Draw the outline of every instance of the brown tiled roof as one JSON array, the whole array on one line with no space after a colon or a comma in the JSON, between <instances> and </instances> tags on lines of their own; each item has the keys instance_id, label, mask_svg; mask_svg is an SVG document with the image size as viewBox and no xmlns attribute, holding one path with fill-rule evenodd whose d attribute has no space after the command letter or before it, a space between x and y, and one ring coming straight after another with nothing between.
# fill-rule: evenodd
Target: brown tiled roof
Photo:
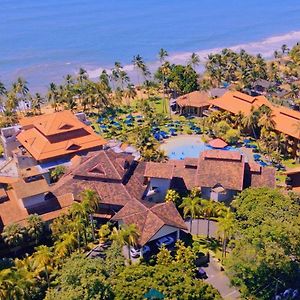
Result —
<instances>
[{"instance_id":1,"label":"brown tiled roof","mask_svg":"<svg viewBox=\"0 0 300 300\"><path fill-rule=\"evenodd\" d=\"M141 199L144 190L143 185L143 176L145 168L144 163L134 161L132 155L123 153L116 153L112 150L100 150L92 152L81 158L81 163L73 168L62 177L58 183L53 186L52 191L55 195L63 195L67 193L73 193L75 198L85 189L92 189L98 192L101 199L101 203L123 206L134 197ZM124 162L127 161L131 164L129 169L124 168Z\"/></svg>"},{"instance_id":2,"label":"brown tiled roof","mask_svg":"<svg viewBox=\"0 0 300 300\"><path fill-rule=\"evenodd\" d=\"M198 166L195 185L201 187L213 187L219 184L223 186L226 189L236 190L239 191L243 190L244 180L244 169L245 165L244 160L242 155L238 152L219 150L209 150L203 152L200 156Z\"/></svg>"},{"instance_id":3,"label":"brown tiled roof","mask_svg":"<svg viewBox=\"0 0 300 300\"><path fill-rule=\"evenodd\" d=\"M72 204L74 200L72 194L68 194L56 198L52 196L46 197L46 201L30 209L27 209L21 206L13 190L8 190L7 194L10 199L0 204L0 217L1 223L5 226L14 223L18 223L22 225L26 225L26 220L29 215L36 213L40 215L44 221L52 220L60 214L67 211L68 207Z\"/></svg>"},{"instance_id":4,"label":"brown tiled roof","mask_svg":"<svg viewBox=\"0 0 300 300\"><path fill-rule=\"evenodd\" d=\"M206 92L195 91L188 94L178 97L178 99L176 101L177 105L181 106L182 107L188 106L193 107L203 107L207 106L207 108L210 104L209 100L210 100L209 94Z\"/></svg>"},{"instance_id":5,"label":"brown tiled roof","mask_svg":"<svg viewBox=\"0 0 300 300\"><path fill-rule=\"evenodd\" d=\"M183 220L179 214L174 204L170 202L166 203L156 204L152 204L148 202L133 200L125 205L111 220L121 220L127 225L131 224L135 224L140 235L138 243L142 246L146 244L164 225L169 225L181 229L186 229L186 226Z\"/></svg>"},{"instance_id":6,"label":"brown tiled roof","mask_svg":"<svg viewBox=\"0 0 300 300\"><path fill-rule=\"evenodd\" d=\"M174 166L172 164L160 163L153 162L149 162L146 164L145 177L155 178L168 179L172 179L174 170Z\"/></svg>"},{"instance_id":7,"label":"brown tiled roof","mask_svg":"<svg viewBox=\"0 0 300 300\"><path fill-rule=\"evenodd\" d=\"M49 192L50 188L45 179L43 178L38 180L27 182L26 182L22 179L21 179L17 182L12 184L12 187L18 199L24 198L44 193Z\"/></svg>"},{"instance_id":8,"label":"brown tiled roof","mask_svg":"<svg viewBox=\"0 0 300 300\"><path fill-rule=\"evenodd\" d=\"M275 169L270 167L263 167L260 172L251 172L251 187L267 187L274 188L275 186Z\"/></svg>"},{"instance_id":9,"label":"brown tiled roof","mask_svg":"<svg viewBox=\"0 0 300 300\"><path fill-rule=\"evenodd\" d=\"M83 151L103 146L106 142L106 141L95 133L92 128L79 121L69 110L48 115L26 118L22 119L19 123L23 126L23 130L16 136L18 140L36 160L45 160L69 154L73 154L79 151Z\"/></svg>"}]
</instances>

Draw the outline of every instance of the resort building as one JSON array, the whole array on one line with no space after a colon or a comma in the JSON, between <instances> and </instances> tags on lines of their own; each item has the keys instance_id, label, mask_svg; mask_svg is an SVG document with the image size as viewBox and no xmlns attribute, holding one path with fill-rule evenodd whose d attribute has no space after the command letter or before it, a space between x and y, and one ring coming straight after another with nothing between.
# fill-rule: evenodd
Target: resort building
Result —
<instances>
[{"instance_id":1,"label":"resort building","mask_svg":"<svg viewBox=\"0 0 300 300\"><path fill-rule=\"evenodd\" d=\"M253 97L243 93L237 92L226 92L222 97L215 99L211 100L210 110L216 110L227 111L233 114L241 113L247 116L250 114L252 109L258 109L264 105L268 107L272 110L272 118L275 124L275 131L284 134L286 137L286 141L290 140L293 147L293 153L290 153L295 155L297 150L300 146L299 142L300 138L300 112L281 106L276 106L270 102L267 98L263 96L259 96Z\"/></svg>"},{"instance_id":2,"label":"resort building","mask_svg":"<svg viewBox=\"0 0 300 300\"><path fill-rule=\"evenodd\" d=\"M1 129L1 140L3 145L6 158L13 158L20 162L25 162L29 165L45 163L52 161L57 161L63 159L70 159L74 154L83 153L93 150L101 149L105 143L105 140L95 133L92 128L85 123L86 119L84 114L75 115L69 111L56 112L56 113L24 118L20 120L20 125L12 127Z\"/></svg>"},{"instance_id":3,"label":"resort building","mask_svg":"<svg viewBox=\"0 0 300 300\"><path fill-rule=\"evenodd\" d=\"M117 214L112 217L111 221L118 221L118 225L127 224L125 225L135 224L140 234L138 242L139 246L143 246L166 236L171 236L175 240L180 239L180 230L187 230L186 225L172 202L162 203L156 204L143 201L132 200L125 205Z\"/></svg>"},{"instance_id":4,"label":"resort building","mask_svg":"<svg viewBox=\"0 0 300 300\"><path fill-rule=\"evenodd\" d=\"M209 108L210 104L210 97L209 93L205 92L195 91L188 94L178 97L176 101L176 108L179 113L185 115L191 115L201 117L203 116L203 112Z\"/></svg>"}]
</instances>

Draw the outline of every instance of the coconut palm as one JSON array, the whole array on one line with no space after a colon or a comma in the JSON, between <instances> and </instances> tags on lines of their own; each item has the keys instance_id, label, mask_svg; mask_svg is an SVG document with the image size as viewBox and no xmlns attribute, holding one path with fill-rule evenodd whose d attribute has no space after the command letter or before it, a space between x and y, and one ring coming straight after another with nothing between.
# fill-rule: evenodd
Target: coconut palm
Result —
<instances>
[{"instance_id":1,"label":"coconut palm","mask_svg":"<svg viewBox=\"0 0 300 300\"><path fill-rule=\"evenodd\" d=\"M43 269L45 273L48 286L49 287L50 286L49 273L49 268L52 264L53 254L52 249L44 245L42 245L38 247L37 246L36 251L33 256L34 260L34 266L38 269Z\"/></svg>"},{"instance_id":2,"label":"coconut palm","mask_svg":"<svg viewBox=\"0 0 300 300\"><path fill-rule=\"evenodd\" d=\"M203 217L207 220L207 238L211 237L210 236L210 223L211 217L213 217L217 215L216 210L216 204L214 201L210 200L202 199L201 204L201 213Z\"/></svg>"},{"instance_id":3,"label":"coconut palm","mask_svg":"<svg viewBox=\"0 0 300 300\"><path fill-rule=\"evenodd\" d=\"M183 197L183 201L179 206L179 208L183 208L184 219L185 218L188 216L190 217L190 232L192 232L192 221L197 217L199 217L201 210L201 199L197 197L185 197L184 199Z\"/></svg>"},{"instance_id":4,"label":"coconut palm","mask_svg":"<svg viewBox=\"0 0 300 300\"><path fill-rule=\"evenodd\" d=\"M44 225L42 220L40 216L36 214L32 214L28 216L27 219L28 226L26 227L28 236L35 241L36 245L44 232Z\"/></svg>"},{"instance_id":5,"label":"coconut palm","mask_svg":"<svg viewBox=\"0 0 300 300\"><path fill-rule=\"evenodd\" d=\"M111 232L110 228L108 224L103 224L98 231L99 243L101 245L105 244L105 243L108 239L111 233Z\"/></svg>"},{"instance_id":6,"label":"coconut palm","mask_svg":"<svg viewBox=\"0 0 300 300\"><path fill-rule=\"evenodd\" d=\"M168 57L168 53L165 49L161 48L158 53L158 57L161 64L163 64L165 61L166 57Z\"/></svg>"},{"instance_id":7,"label":"coconut palm","mask_svg":"<svg viewBox=\"0 0 300 300\"><path fill-rule=\"evenodd\" d=\"M200 58L198 54L194 53L192 53L190 58L188 62L188 65L191 65L193 68L194 70L198 65L199 67L200 62Z\"/></svg>"},{"instance_id":8,"label":"coconut palm","mask_svg":"<svg viewBox=\"0 0 300 300\"><path fill-rule=\"evenodd\" d=\"M6 225L1 235L5 243L10 246L17 246L21 244L23 242L24 238L25 230L19 224L15 223L12 224L7 226Z\"/></svg>"},{"instance_id":9,"label":"coconut palm","mask_svg":"<svg viewBox=\"0 0 300 300\"><path fill-rule=\"evenodd\" d=\"M64 233L60 238L60 240L56 241L54 245L54 247L55 255L60 258L60 259L70 255L77 245L78 241L75 235L75 233Z\"/></svg>"},{"instance_id":10,"label":"coconut palm","mask_svg":"<svg viewBox=\"0 0 300 300\"><path fill-rule=\"evenodd\" d=\"M137 70L138 82L140 85L139 78L139 74L141 73L143 74L145 72L146 68L146 66L144 62L142 57L138 54L139 55L134 56L132 62L135 69Z\"/></svg>"},{"instance_id":11,"label":"coconut palm","mask_svg":"<svg viewBox=\"0 0 300 300\"><path fill-rule=\"evenodd\" d=\"M77 81L82 85L88 78L88 74L86 70L82 68L80 68L77 76Z\"/></svg>"},{"instance_id":12,"label":"coconut palm","mask_svg":"<svg viewBox=\"0 0 300 300\"><path fill-rule=\"evenodd\" d=\"M249 114L244 116L242 123L242 126L243 124L244 128L251 129L255 138L257 137L255 129L257 123L259 119L259 111L257 110L252 106Z\"/></svg>"},{"instance_id":13,"label":"coconut palm","mask_svg":"<svg viewBox=\"0 0 300 300\"><path fill-rule=\"evenodd\" d=\"M137 94L135 89L133 85L132 84L128 84L126 90L124 92L124 96L129 99L133 99L135 98Z\"/></svg>"},{"instance_id":14,"label":"coconut palm","mask_svg":"<svg viewBox=\"0 0 300 300\"><path fill-rule=\"evenodd\" d=\"M131 258L130 251L130 247L136 247L138 242L138 239L140 235L135 224L131 224L127 225L123 225L120 229L115 228L113 229L112 238L118 242L122 245L127 246L128 250L128 256L130 260Z\"/></svg>"},{"instance_id":15,"label":"coconut palm","mask_svg":"<svg viewBox=\"0 0 300 300\"><path fill-rule=\"evenodd\" d=\"M4 84L1 82L0 83L0 96L6 95L7 91Z\"/></svg>"},{"instance_id":16,"label":"coconut palm","mask_svg":"<svg viewBox=\"0 0 300 300\"><path fill-rule=\"evenodd\" d=\"M10 291L12 290L16 283L14 280L13 275L13 270L10 268L5 268L7 269L0 270L0 299L10 299Z\"/></svg>"},{"instance_id":17,"label":"coconut palm","mask_svg":"<svg viewBox=\"0 0 300 300\"><path fill-rule=\"evenodd\" d=\"M222 236L222 260L225 256L226 258L226 252L227 244L228 240L232 237L234 226L234 215L231 211L230 208L227 208L226 212L219 218L218 225L218 231Z\"/></svg>"}]
</instances>

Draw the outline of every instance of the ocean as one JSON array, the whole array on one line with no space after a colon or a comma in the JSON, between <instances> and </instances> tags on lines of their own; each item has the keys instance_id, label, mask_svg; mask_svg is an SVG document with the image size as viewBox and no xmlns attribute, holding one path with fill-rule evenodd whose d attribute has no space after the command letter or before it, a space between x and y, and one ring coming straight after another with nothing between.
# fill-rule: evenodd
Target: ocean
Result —
<instances>
[{"instance_id":1,"label":"ocean","mask_svg":"<svg viewBox=\"0 0 300 300\"><path fill-rule=\"evenodd\" d=\"M0 13L0 81L8 83L20 76L24 77L33 91L45 91L49 82L60 82L65 74L75 74L80 67L87 69L91 78L97 77L103 68L110 68L116 60L122 62L128 72L133 75L131 60L134 55L140 54L152 68L156 66L158 49L163 48L168 50L172 62L185 63L192 52L197 52L204 59L208 53L218 51L224 47L230 47L236 50L243 48L252 53L261 53L268 58L284 43L290 46L300 40L300 0L226 0L138 0L106 0L1 0Z\"/></svg>"}]
</instances>

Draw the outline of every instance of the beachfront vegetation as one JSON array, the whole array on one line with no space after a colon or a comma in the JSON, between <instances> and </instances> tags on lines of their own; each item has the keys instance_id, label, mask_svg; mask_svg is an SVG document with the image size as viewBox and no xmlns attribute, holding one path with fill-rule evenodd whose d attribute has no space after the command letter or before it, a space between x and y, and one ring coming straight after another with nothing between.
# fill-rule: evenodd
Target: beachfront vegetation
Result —
<instances>
[{"instance_id":1,"label":"beachfront vegetation","mask_svg":"<svg viewBox=\"0 0 300 300\"><path fill-rule=\"evenodd\" d=\"M270 299L278 292L290 287L296 287L299 273L299 201L296 196L266 189L250 189L241 193L234 202L232 209L212 201L203 199L197 190L182 198L174 191L169 191L165 200L174 202L183 216L192 220L202 218L207 220L207 235L196 240L192 248L178 244L175 259L164 247L159 253L155 262L126 266L121 253L121 246L126 246L130 257L130 247L136 245L139 234L134 225L117 229L108 224L104 225L97 231L92 217L100 200L94 191L82 191L82 202L75 202L69 212L57 218L51 225L51 241L45 245L42 239L45 226L38 216L30 216L25 227L15 224L7 226L2 233L3 242L13 251L25 242L38 246L32 255L13 260L0 268L0 298L9 299L43 299L46 292L46 299L139 299L153 287L164 294L166 299L180 298L197 299L219 299L218 293L208 285L193 278L195 249L203 249L203 240L210 247L218 248L232 282L240 288L243 296L255 299ZM167 157L158 148L159 144L152 134L155 127L167 130L169 124L180 133L203 133L203 137L221 137L230 144L235 144L245 137L253 137L252 143L264 154L277 164L292 156L293 144L286 137L275 132L271 110L266 107L256 110L246 117L241 114L233 116L227 113L215 112L203 120L189 120L184 117L170 116L169 98L199 89L206 90L228 84L234 89L241 90L250 88L255 80L264 79L288 85L289 95L295 103L299 103L299 87L288 80L293 76L299 76L299 45L295 45L286 57L287 50L284 46L281 53L277 52L275 61L267 62L260 55L252 56L241 50L239 54L225 48L220 54L209 55L204 73L200 78L194 69L199 65L199 57L193 53L186 66L171 64L167 61L168 53L162 48L159 53L160 65L152 81L148 67L139 54L132 59L138 76L138 86L133 85L120 62L116 62L110 72L103 71L96 81L89 80L86 70L80 69L77 75L66 75L62 84L50 84L46 98L39 94L31 95L26 81L19 78L9 88L0 83L0 97L3 109L0 117L1 127L17 123L19 116L41 114L48 104L56 111L68 109L87 112L96 132L109 139L114 138L134 146L139 150L144 160L164 161ZM110 249L102 252L103 257L93 261L82 254L99 243L103 245L113 239ZM210 222L217 219L220 238L216 240L210 235ZM51 175L54 183L64 174L64 169L54 169ZM300 151L296 151L296 158L300 159ZM289 61L283 65L283 56ZM285 98L284 104L289 105Z\"/></svg>"}]
</instances>

